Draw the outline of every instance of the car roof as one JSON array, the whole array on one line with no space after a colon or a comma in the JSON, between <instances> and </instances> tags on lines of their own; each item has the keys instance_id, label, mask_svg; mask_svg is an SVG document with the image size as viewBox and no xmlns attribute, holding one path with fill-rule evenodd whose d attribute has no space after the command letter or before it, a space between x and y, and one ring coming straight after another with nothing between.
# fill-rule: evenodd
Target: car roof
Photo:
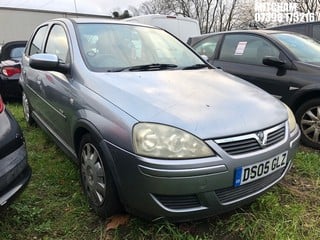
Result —
<instances>
[{"instance_id":1,"label":"car roof","mask_svg":"<svg viewBox=\"0 0 320 240\"><path fill-rule=\"evenodd\" d=\"M237 30L225 31L210 33L204 34L200 36L206 36L219 34L223 34L228 33L226 34L237 33L252 33L266 35L270 34L284 32L288 32L286 31L275 30L263 29L260 29L256 30Z\"/></svg>"}]
</instances>

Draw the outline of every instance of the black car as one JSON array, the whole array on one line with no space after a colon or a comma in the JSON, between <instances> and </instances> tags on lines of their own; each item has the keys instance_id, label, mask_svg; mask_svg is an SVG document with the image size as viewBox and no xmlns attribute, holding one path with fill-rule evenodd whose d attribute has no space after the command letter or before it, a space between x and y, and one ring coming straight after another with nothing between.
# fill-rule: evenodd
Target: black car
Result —
<instances>
[{"instance_id":1,"label":"black car","mask_svg":"<svg viewBox=\"0 0 320 240\"><path fill-rule=\"evenodd\" d=\"M280 99L290 107L295 114L298 123L302 131L302 142L308 146L320 149L320 43L306 36L295 33L271 30L249 30L245 31L233 31L208 34L191 38L187 42L201 55L205 55L209 62L213 65L227 72L242 78L262 88Z\"/></svg>"},{"instance_id":2,"label":"black car","mask_svg":"<svg viewBox=\"0 0 320 240\"><path fill-rule=\"evenodd\" d=\"M13 199L27 184L31 176L31 169L27 161L27 155L26 148L22 132L18 124L10 112L6 108L0 95L0 209Z\"/></svg>"},{"instance_id":3,"label":"black car","mask_svg":"<svg viewBox=\"0 0 320 240\"><path fill-rule=\"evenodd\" d=\"M26 41L11 41L13 42L8 42L2 46L1 45L0 56L0 93L5 100L12 99L21 99L21 88L19 85L19 79L21 71L21 67L20 62L24 49L26 45Z\"/></svg>"}]
</instances>

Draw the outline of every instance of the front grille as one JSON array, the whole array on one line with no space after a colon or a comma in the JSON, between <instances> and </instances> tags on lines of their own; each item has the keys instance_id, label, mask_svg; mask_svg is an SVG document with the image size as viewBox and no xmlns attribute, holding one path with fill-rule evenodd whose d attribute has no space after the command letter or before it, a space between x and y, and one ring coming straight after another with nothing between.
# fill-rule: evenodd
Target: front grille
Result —
<instances>
[{"instance_id":1,"label":"front grille","mask_svg":"<svg viewBox=\"0 0 320 240\"><path fill-rule=\"evenodd\" d=\"M253 138L248 138L250 139L246 139L237 141L221 143L219 145L221 148L229 154L231 155L235 155L247 153L255 151L262 149L261 145L259 144L257 140Z\"/></svg>"},{"instance_id":2,"label":"front grille","mask_svg":"<svg viewBox=\"0 0 320 240\"><path fill-rule=\"evenodd\" d=\"M178 196L158 195L154 195L154 196L161 204L170 209L178 210L185 209L196 208L201 207L201 205L197 196L195 195L184 195Z\"/></svg>"},{"instance_id":3,"label":"front grille","mask_svg":"<svg viewBox=\"0 0 320 240\"><path fill-rule=\"evenodd\" d=\"M247 196L251 194L253 194L264 188L268 186L280 178L283 173L284 169L280 169L274 173L256 181L237 187L233 187L222 189L216 190L215 193L219 200L222 204L228 204Z\"/></svg>"},{"instance_id":4,"label":"front grille","mask_svg":"<svg viewBox=\"0 0 320 240\"><path fill-rule=\"evenodd\" d=\"M284 138L285 134L285 127L281 127L283 128L279 128L279 129L272 132L268 134L267 142L267 146L270 146L280 141Z\"/></svg>"},{"instance_id":5,"label":"front grille","mask_svg":"<svg viewBox=\"0 0 320 240\"><path fill-rule=\"evenodd\" d=\"M214 140L224 151L231 155L235 155L248 153L256 151L273 145L281 141L285 138L286 129L284 123L265 130L254 133L227 138Z\"/></svg>"}]
</instances>

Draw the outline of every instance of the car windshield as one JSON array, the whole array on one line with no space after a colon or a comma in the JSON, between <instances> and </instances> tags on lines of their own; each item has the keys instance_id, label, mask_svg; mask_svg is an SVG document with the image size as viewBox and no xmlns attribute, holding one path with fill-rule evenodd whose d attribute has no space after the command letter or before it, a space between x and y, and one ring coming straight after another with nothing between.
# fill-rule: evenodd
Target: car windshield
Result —
<instances>
[{"instance_id":1,"label":"car windshield","mask_svg":"<svg viewBox=\"0 0 320 240\"><path fill-rule=\"evenodd\" d=\"M320 63L320 43L306 36L287 33L275 33L277 34L273 34L273 36L285 45L298 59L298 60L309 63Z\"/></svg>"},{"instance_id":2,"label":"car windshield","mask_svg":"<svg viewBox=\"0 0 320 240\"><path fill-rule=\"evenodd\" d=\"M93 71L145 71L171 69L194 69L203 67L207 67L202 60L182 43L169 34L162 30L149 27L122 24L106 23L82 23L78 25L78 40L80 43L81 53L88 67Z\"/></svg>"}]
</instances>

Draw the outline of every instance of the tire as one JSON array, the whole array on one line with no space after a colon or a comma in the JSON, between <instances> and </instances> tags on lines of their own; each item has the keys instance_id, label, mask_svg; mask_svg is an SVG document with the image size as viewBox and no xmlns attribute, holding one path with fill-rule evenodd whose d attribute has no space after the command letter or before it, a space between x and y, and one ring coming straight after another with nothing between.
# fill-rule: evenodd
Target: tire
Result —
<instances>
[{"instance_id":1,"label":"tire","mask_svg":"<svg viewBox=\"0 0 320 240\"><path fill-rule=\"evenodd\" d=\"M112 176L105 158L98 144L90 134L85 134L82 138L80 145L79 155L81 184L84 192L88 200L90 206L100 217L105 218L109 217L117 213L121 210L121 206L116 189Z\"/></svg>"},{"instance_id":2,"label":"tire","mask_svg":"<svg viewBox=\"0 0 320 240\"><path fill-rule=\"evenodd\" d=\"M296 117L297 123L298 123L301 130L301 142L306 146L308 146L316 149L320 149L320 99L313 99L306 102L300 106L296 112Z\"/></svg>"},{"instance_id":3,"label":"tire","mask_svg":"<svg viewBox=\"0 0 320 240\"><path fill-rule=\"evenodd\" d=\"M35 125L35 122L33 118L32 117L32 108L29 102L29 100L26 95L24 91L22 93L22 102L24 117L26 121L28 124L29 125Z\"/></svg>"}]
</instances>

